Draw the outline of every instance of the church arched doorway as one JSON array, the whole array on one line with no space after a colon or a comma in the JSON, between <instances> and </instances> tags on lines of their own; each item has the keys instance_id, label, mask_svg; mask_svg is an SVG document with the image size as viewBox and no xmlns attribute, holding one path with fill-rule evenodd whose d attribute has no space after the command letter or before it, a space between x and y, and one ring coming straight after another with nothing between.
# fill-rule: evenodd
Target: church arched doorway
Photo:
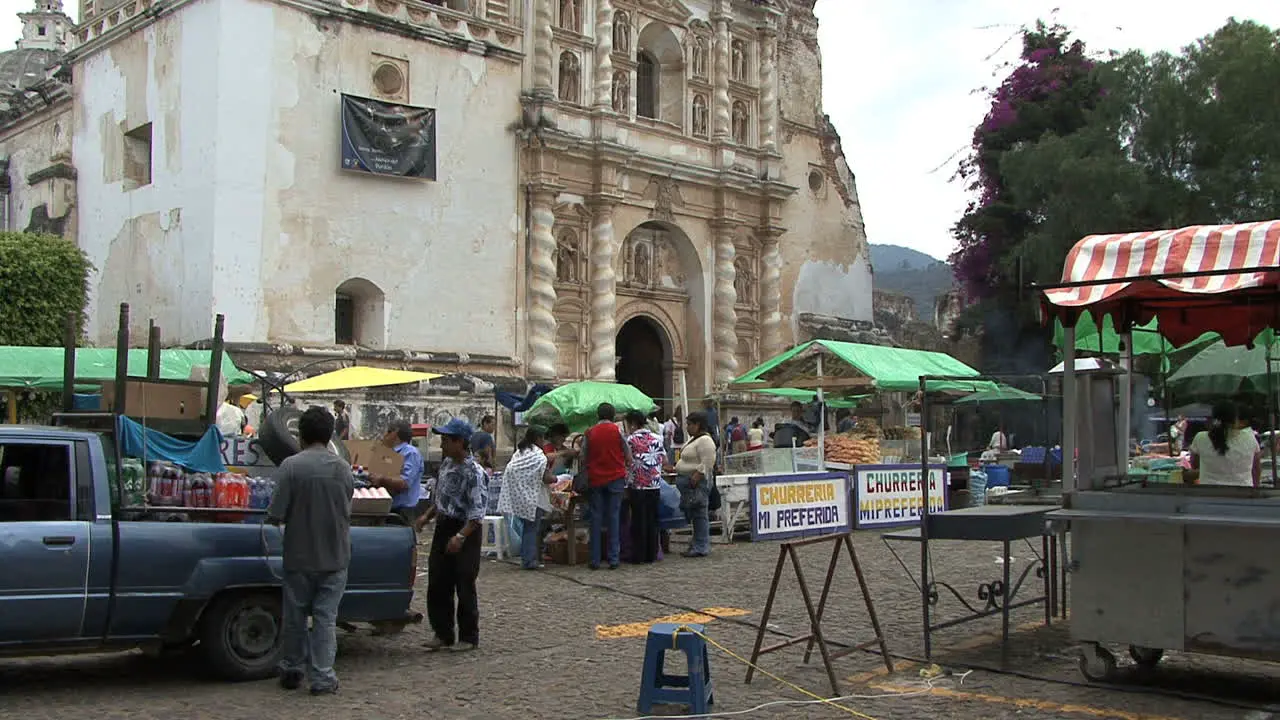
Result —
<instances>
[{"instance_id":1,"label":"church arched doorway","mask_svg":"<svg viewBox=\"0 0 1280 720\"><path fill-rule=\"evenodd\" d=\"M615 348L617 361L616 378L618 383L633 385L657 402L661 406L667 405L663 399L672 397L670 379L672 362L671 345L664 330L650 318L641 316L633 318L624 323L618 332Z\"/></svg>"}]
</instances>

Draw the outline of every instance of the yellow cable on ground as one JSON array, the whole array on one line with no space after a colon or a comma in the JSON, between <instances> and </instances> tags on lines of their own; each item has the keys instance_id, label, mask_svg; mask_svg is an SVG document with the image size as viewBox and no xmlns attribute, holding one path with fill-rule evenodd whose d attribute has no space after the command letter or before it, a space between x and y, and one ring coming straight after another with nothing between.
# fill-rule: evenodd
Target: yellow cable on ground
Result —
<instances>
[{"instance_id":1,"label":"yellow cable on ground","mask_svg":"<svg viewBox=\"0 0 1280 720\"><path fill-rule=\"evenodd\" d=\"M863 720L877 720L877 719L848 707L835 702L807 690L763 669L718 643L706 635L685 625L679 625L673 633L673 646L677 635L683 631L697 636L720 651L778 682L816 701L831 706Z\"/></svg>"}]
</instances>

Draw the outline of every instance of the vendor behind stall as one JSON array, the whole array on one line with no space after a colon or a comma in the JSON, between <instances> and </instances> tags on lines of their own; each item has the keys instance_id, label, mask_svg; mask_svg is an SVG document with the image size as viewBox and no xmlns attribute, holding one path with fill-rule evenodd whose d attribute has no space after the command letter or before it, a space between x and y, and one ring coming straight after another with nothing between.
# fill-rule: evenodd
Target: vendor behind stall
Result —
<instances>
[{"instance_id":1,"label":"vendor behind stall","mask_svg":"<svg viewBox=\"0 0 1280 720\"><path fill-rule=\"evenodd\" d=\"M421 452L412 444L413 434L411 424L403 420L396 420L391 423L382 440L383 445L402 455L403 462L400 477L370 476L370 481L374 486L386 489L392 496L392 512L400 515L412 524L417 518L424 464Z\"/></svg>"},{"instance_id":2,"label":"vendor behind stall","mask_svg":"<svg viewBox=\"0 0 1280 720\"><path fill-rule=\"evenodd\" d=\"M1209 430L1198 433L1191 442L1190 447L1192 472L1187 475L1187 481L1207 485L1222 485L1258 487L1260 479L1260 448L1254 433L1241 419L1235 405L1229 402L1222 402L1214 407Z\"/></svg>"},{"instance_id":3,"label":"vendor behind stall","mask_svg":"<svg viewBox=\"0 0 1280 720\"><path fill-rule=\"evenodd\" d=\"M804 406L799 401L793 401L790 406L791 414L790 420L777 426L774 435L774 447L781 448L802 447L806 441L810 439L811 435L809 427L804 418Z\"/></svg>"}]
</instances>

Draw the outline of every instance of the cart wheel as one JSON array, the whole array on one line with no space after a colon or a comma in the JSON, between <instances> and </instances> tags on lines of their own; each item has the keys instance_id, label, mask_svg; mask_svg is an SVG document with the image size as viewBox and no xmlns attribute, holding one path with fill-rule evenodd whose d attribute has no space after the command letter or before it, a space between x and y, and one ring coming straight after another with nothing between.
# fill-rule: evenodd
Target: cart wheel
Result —
<instances>
[{"instance_id":1,"label":"cart wheel","mask_svg":"<svg viewBox=\"0 0 1280 720\"><path fill-rule=\"evenodd\" d=\"M1164 651L1161 649L1130 645L1128 649L1130 656L1137 665L1144 670L1149 670L1154 668L1162 659Z\"/></svg>"},{"instance_id":2,"label":"cart wheel","mask_svg":"<svg viewBox=\"0 0 1280 720\"><path fill-rule=\"evenodd\" d=\"M1079 668L1083 676L1088 680L1094 682L1106 682L1114 677L1117 667L1117 662L1115 657L1110 651L1098 644L1094 643L1085 646L1082 650L1079 657Z\"/></svg>"}]
</instances>

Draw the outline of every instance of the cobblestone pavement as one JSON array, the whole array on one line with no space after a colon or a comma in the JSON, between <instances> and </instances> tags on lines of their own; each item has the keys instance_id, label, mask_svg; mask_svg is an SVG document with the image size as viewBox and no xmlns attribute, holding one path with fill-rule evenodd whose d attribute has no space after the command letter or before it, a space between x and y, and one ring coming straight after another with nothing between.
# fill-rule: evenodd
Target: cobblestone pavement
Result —
<instances>
[{"instance_id":1,"label":"cobblestone pavement","mask_svg":"<svg viewBox=\"0 0 1280 720\"><path fill-rule=\"evenodd\" d=\"M598 572L553 566L534 574L505 563L487 562L481 574L482 648L468 655L424 654L425 625L385 639L362 633L341 635L338 668L343 688L338 696L318 699L279 690L273 681L234 685L203 678L197 661L147 658L139 654L0 662L0 718L69 720L73 718L256 718L303 714L313 718L632 718L644 648L642 638L597 638L597 626L648 622L692 609L733 608L747 613L706 623L708 637L741 655L749 655L778 553L777 544L716 545L712 557L695 561L674 557L656 565ZM861 715L828 706L770 707L741 717L922 719L927 718L1096 718L1122 720L1262 720L1272 715L1240 704L1275 702L1280 671L1273 665L1184 656L1167 658L1157 673L1143 676L1125 667L1125 691L1084 686L1075 667L1074 650L1062 624L1044 628L1042 609L1028 606L1012 613L1018 627L1009 664L1018 674L1001 674L971 667L996 668L1000 662L996 618L936 634L934 659L949 671L925 683L920 665L901 658L894 674L887 673L879 656L860 652L835 661L847 705ZM855 540L892 653L903 658L918 658L923 652L918 592L875 533L860 533ZM804 699L800 693L764 676L744 685L745 666L713 648L712 669L718 711L744 710L770 701ZM1000 575L996 545L937 543L933 552L940 579L953 581L975 600L977 584ZM874 635L850 566L841 566L823 625L831 640L856 645ZM765 657L761 667L824 697L831 693L820 660L804 666L803 647L796 646ZM805 611L792 573L785 578L769 626L782 633L805 627ZM804 570L815 593L821 586L828 551L815 547L802 550ZM1216 703L1153 694L1151 690L1203 693L1221 699ZM945 618L963 614L955 599L944 595L937 609ZM907 563L919 562L914 546L907 546ZM1032 555L1015 551L1019 565Z\"/></svg>"}]
</instances>

